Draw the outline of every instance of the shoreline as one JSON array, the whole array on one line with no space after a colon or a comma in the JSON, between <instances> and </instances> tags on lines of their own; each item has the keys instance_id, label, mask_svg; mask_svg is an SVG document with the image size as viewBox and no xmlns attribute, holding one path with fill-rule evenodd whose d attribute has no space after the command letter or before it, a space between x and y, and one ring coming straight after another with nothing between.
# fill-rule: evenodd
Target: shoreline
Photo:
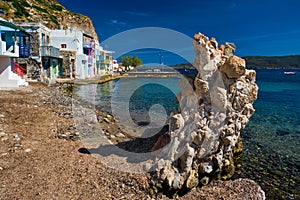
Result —
<instances>
[{"instance_id":1,"label":"shoreline","mask_svg":"<svg viewBox=\"0 0 300 200\"><path fill-rule=\"evenodd\" d=\"M63 78L59 78L55 79L55 83L58 84L64 84L62 83L73 84L83 85L94 84L100 84L108 82L113 80L117 80L121 78L165 78L176 77L180 78L180 77L185 75L178 72L129 72L122 75L116 74L108 75L104 75L97 78L87 79L77 79ZM281 68L275 68L277 69L271 68L265 68L261 69L249 68L249 70L275 70L290 71L294 70L296 71L300 71L300 69L298 68L285 68L287 69ZM29 81L29 83L35 83L35 81ZM187 76L189 76L188 73Z\"/></svg>"},{"instance_id":2,"label":"shoreline","mask_svg":"<svg viewBox=\"0 0 300 200\"><path fill-rule=\"evenodd\" d=\"M85 153L80 153L79 149L85 148L80 140L80 136L73 124L73 117L70 108L70 102L71 98L64 94L58 86L54 86L34 85L22 90L12 91L0 91L1 105L3 109L1 112L1 130L4 134L1 135L1 148L0 174L4 178L0 180L0 185L6 185L0 188L0 198L34 198L37 194L41 198L72 198L83 197L87 199L93 198L140 199L151 199L149 191L147 174L132 174L123 172L108 168L92 155ZM255 182L248 179L237 179L229 181L214 181L204 187L189 191L188 193L177 199L197 199L202 198L211 199L215 199L221 196L225 199L229 199L240 197L245 199L256 196L260 188ZM110 127L114 119L104 113L99 113L99 121ZM19 116L21 120L16 125L15 120L16 116ZM159 195L156 199L168 199L163 195ZM20 137L20 141L15 139ZM232 187L232 191L227 189ZM17 172L18 176L14 176ZM128 186L127 182L131 182Z\"/></svg>"},{"instance_id":3,"label":"shoreline","mask_svg":"<svg viewBox=\"0 0 300 200\"><path fill-rule=\"evenodd\" d=\"M68 83L71 84L76 84L74 83L81 85L95 84L99 84L107 82L114 80L116 80L124 77L124 75L103 75L98 78L86 79L77 79L63 78L59 78L55 79L55 83L58 84Z\"/></svg>"}]
</instances>

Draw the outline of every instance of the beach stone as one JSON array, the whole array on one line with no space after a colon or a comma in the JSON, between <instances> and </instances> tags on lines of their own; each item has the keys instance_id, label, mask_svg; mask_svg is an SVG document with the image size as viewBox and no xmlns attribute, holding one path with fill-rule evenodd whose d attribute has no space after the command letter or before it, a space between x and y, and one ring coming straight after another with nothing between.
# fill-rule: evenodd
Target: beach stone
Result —
<instances>
[{"instance_id":1,"label":"beach stone","mask_svg":"<svg viewBox=\"0 0 300 200\"><path fill-rule=\"evenodd\" d=\"M61 139L67 139L69 137L65 134L58 134L58 138Z\"/></svg>"},{"instance_id":2,"label":"beach stone","mask_svg":"<svg viewBox=\"0 0 300 200\"><path fill-rule=\"evenodd\" d=\"M103 118L104 121L108 123L112 122L107 118Z\"/></svg>"},{"instance_id":3,"label":"beach stone","mask_svg":"<svg viewBox=\"0 0 300 200\"><path fill-rule=\"evenodd\" d=\"M27 153L28 153L32 151L32 149L28 148L23 151Z\"/></svg>"},{"instance_id":4,"label":"beach stone","mask_svg":"<svg viewBox=\"0 0 300 200\"><path fill-rule=\"evenodd\" d=\"M13 136L15 141L20 141L21 140L19 136L17 135L19 134L14 134Z\"/></svg>"},{"instance_id":5,"label":"beach stone","mask_svg":"<svg viewBox=\"0 0 300 200\"><path fill-rule=\"evenodd\" d=\"M1 132L0 135L0 137L5 137L7 134L5 132Z\"/></svg>"},{"instance_id":6,"label":"beach stone","mask_svg":"<svg viewBox=\"0 0 300 200\"><path fill-rule=\"evenodd\" d=\"M125 138L125 135L124 134L119 132L119 133L116 134L116 137L123 138Z\"/></svg>"},{"instance_id":7,"label":"beach stone","mask_svg":"<svg viewBox=\"0 0 300 200\"><path fill-rule=\"evenodd\" d=\"M22 146L18 143L17 143L13 145L15 146L14 147L18 148L18 147Z\"/></svg>"},{"instance_id":8,"label":"beach stone","mask_svg":"<svg viewBox=\"0 0 300 200\"><path fill-rule=\"evenodd\" d=\"M204 177L200 179L201 186L202 185L204 186L208 184L210 180L209 177L205 176Z\"/></svg>"},{"instance_id":9,"label":"beach stone","mask_svg":"<svg viewBox=\"0 0 300 200\"><path fill-rule=\"evenodd\" d=\"M79 132L75 132L74 136L75 135L76 136L80 136L80 133Z\"/></svg>"},{"instance_id":10,"label":"beach stone","mask_svg":"<svg viewBox=\"0 0 300 200\"><path fill-rule=\"evenodd\" d=\"M0 114L0 118L4 118L5 116L6 115Z\"/></svg>"},{"instance_id":11,"label":"beach stone","mask_svg":"<svg viewBox=\"0 0 300 200\"><path fill-rule=\"evenodd\" d=\"M113 121L114 119L115 118L111 115L106 115L106 118L110 120L108 121Z\"/></svg>"},{"instance_id":12,"label":"beach stone","mask_svg":"<svg viewBox=\"0 0 300 200\"><path fill-rule=\"evenodd\" d=\"M4 153L2 153L1 156L7 156L9 154L6 152Z\"/></svg>"},{"instance_id":13,"label":"beach stone","mask_svg":"<svg viewBox=\"0 0 300 200\"><path fill-rule=\"evenodd\" d=\"M117 137L114 135L110 135L110 137L109 135L110 139L115 139Z\"/></svg>"}]
</instances>

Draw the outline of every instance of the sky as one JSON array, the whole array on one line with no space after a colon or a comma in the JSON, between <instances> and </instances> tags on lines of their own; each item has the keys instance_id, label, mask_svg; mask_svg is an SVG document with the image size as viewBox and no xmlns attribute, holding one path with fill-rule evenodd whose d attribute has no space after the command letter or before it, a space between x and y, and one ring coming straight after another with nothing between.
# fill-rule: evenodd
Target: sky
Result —
<instances>
[{"instance_id":1,"label":"sky","mask_svg":"<svg viewBox=\"0 0 300 200\"><path fill-rule=\"evenodd\" d=\"M239 56L272 56L295 55L300 54L300 1L296 0L209 0L205 1L201 0L184 0L180 1L176 0L169 1L159 0L134 0L128 1L104 0L90 0L86 1L78 0L58 0L63 6L72 11L86 15L91 18L101 44L103 43L104 47L117 52L118 54L118 49L110 49L110 46L105 46L105 42L115 36L124 32L139 28L148 27L153 27L169 29L183 34L191 38L196 33L200 32L207 36L216 38L219 44L226 42L231 42L235 44L237 48L235 54ZM184 62L185 58L171 52L154 48L143 48L132 53L142 58L144 63L159 62L160 59L167 64L174 64ZM122 43L124 45L129 39L125 38ZM146 33L145 40L149 37Z\"/></svg>"}]
</instances>

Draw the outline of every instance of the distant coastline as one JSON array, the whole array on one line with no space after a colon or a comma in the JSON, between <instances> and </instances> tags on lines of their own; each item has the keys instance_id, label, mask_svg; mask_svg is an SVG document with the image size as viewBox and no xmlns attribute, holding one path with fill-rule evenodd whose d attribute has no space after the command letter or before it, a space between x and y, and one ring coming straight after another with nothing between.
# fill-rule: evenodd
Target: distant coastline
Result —
<instances>
[{"instance_id":1,"label":"distant coastline","mask_svg":"<svg viewBox=\"0 0 300 200\"><path fill-rule=\"evenodd\" d=\"M258 69L300 69L300 55L291 55L289 56L248 56L242 57L246 60L247 66L247 68Z\"/></svg>"},{"instance_id":2,"label":"distant coastline","mask_svg":"<svg viewBox=\"0 0 300 200\"><path fill-rule=\"evenodd\" d=\"M246 60L247 68L250 69L300 69L300 55L291 55L287 56L247 56L241 57ZM177 64L170 67L179 68L193 68L193 67L192 63L183 63L181 64Z\"/></svg>"}]
</instances>

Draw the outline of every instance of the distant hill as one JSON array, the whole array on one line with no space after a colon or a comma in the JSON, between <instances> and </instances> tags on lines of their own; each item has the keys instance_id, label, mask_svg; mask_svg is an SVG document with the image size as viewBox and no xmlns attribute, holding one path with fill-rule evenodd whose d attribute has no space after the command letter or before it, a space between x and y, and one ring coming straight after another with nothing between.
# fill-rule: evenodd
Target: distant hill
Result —
<instances>
[{"instance_id":1,"label":"distant hill","mask_svg":"<svg viewBox=\"0 0 300 200\"><path fill-rule=\"evenodd\" d=\"M245 59L247 64L247 68L260 69L300 69L300 55L294 55L290 56L246 56L242 58Z\"/></svg>"},{"instance_id":2,"label":"distant hill","mask_svg":"<svg viewBox=\"0 0 300 200\"><path fill-rule=\"evenodd\" d=\"M247 68L250 69L300 69L300 55L293 55L289 56L249 56L241 57L246 60ZM193 65L190 63L184 63L180 64L176 64L171 67L178 68L193 68Z\"/></svg>"},{"instance_id":3,"label":"distant hill","mask_svg":"<svg viewBox=\"0 0 300 200\"><path fill-rule=\"evenodd\" d=\"M95 31L95 29L90 18L86 16L70 11L63 6L56 0L0 0L0 17L1 17L7 20L11 20L14 22L41 22L46 26L51 29L57 29L61 24L64 29L70 28L75 29L84 30L88 34L92 36L98 41L98 37Z\"/></svg>"}]
</instances>

